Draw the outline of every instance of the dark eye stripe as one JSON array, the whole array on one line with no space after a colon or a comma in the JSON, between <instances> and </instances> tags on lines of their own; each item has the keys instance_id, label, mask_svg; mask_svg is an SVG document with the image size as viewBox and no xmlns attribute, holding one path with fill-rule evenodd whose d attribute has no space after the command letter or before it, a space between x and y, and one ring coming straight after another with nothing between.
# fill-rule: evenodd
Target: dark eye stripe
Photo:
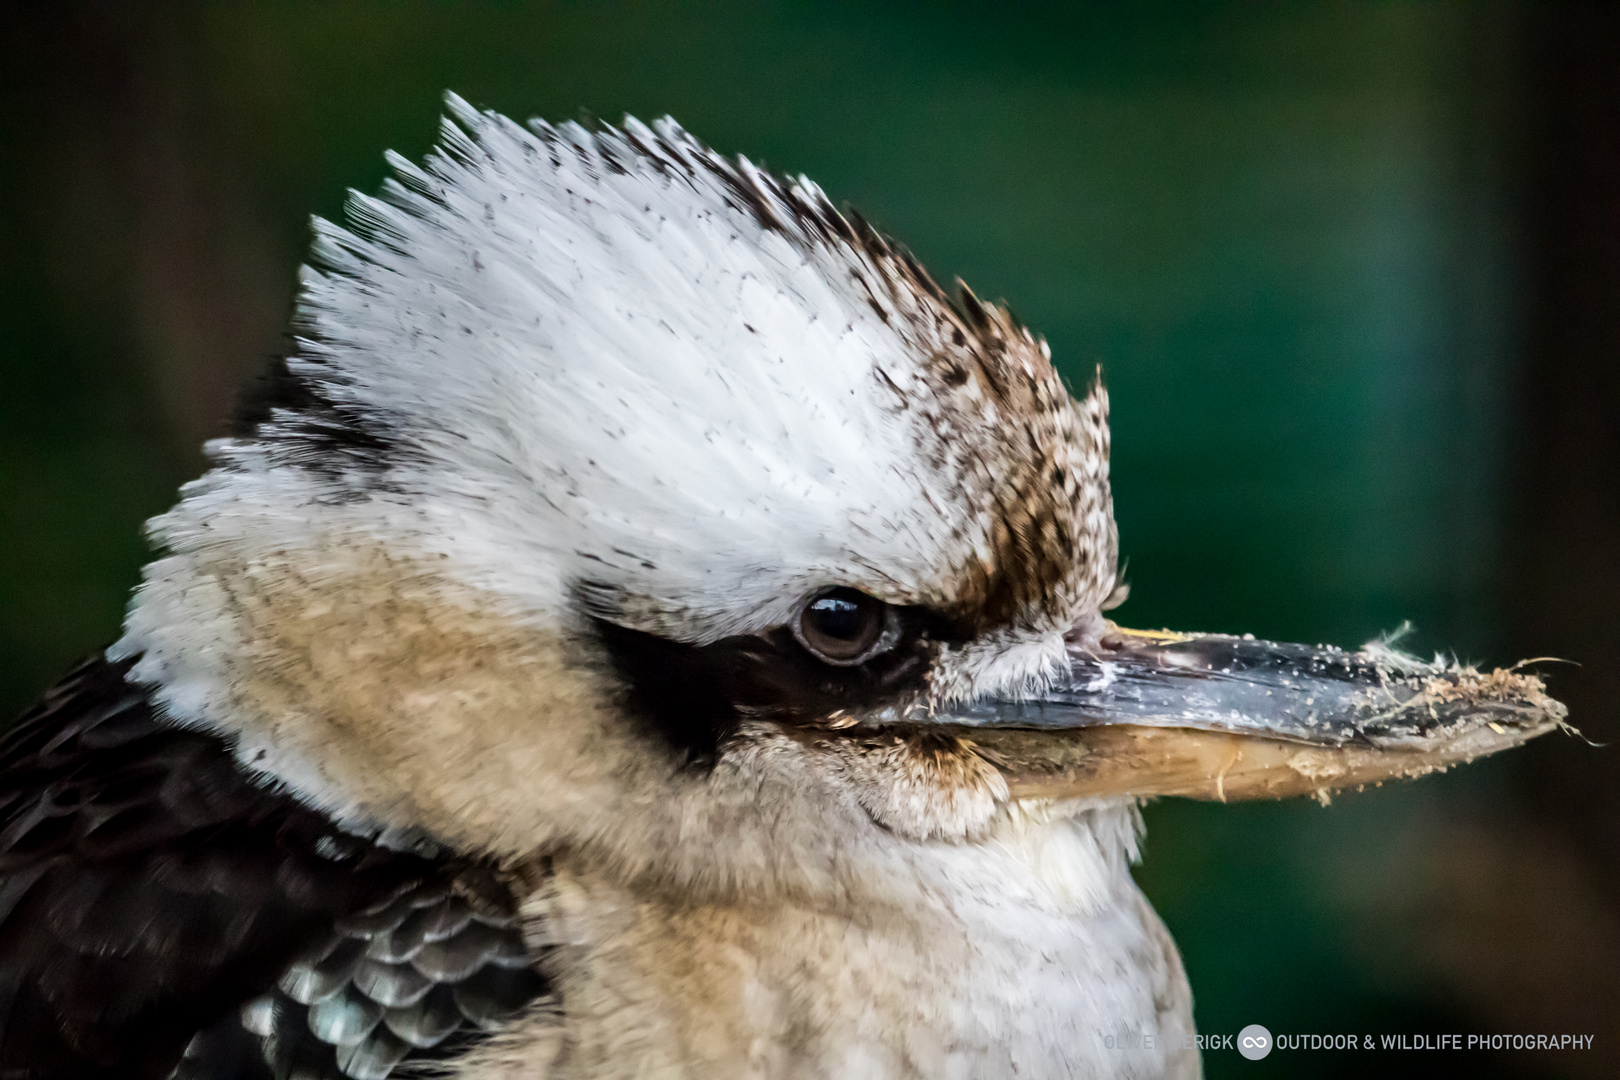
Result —
<instances>
[{"instance_id":1,"label":"dark eye stripe","mask_svg":"<svg viewBox=\"0 0 1620 1080\"><path fill-rule=\"evenodd\" d=\"M625 702L632 716L686 761L699 766L710 764L742 721L766 719L786 724L813 724L838 711L859 712L917 700L926 691L928 674L942 642L965 641L966 635L956 623L924 607L891 607L895 644L852 666L836 666L823 662L803 647L789 627L778 627L760 634L732 637L706 645L694 645L627 628L602 618L593 619L597 634L625 688Z\"/></svg>"}]
</instances>

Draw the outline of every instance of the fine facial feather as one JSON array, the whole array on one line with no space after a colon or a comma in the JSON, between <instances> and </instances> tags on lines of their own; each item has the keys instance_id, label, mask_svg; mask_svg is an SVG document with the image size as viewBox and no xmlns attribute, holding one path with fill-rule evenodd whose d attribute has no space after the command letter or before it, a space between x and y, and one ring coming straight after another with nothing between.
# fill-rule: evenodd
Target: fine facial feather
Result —
<instances>
[{"instance_id":1,"label":"fine facial feather","mask_svg":"<svg viewBox=\"0 0 1620 1080\"><path fill-rule=\"evenodd\" d=\"M349 528L406 529L520 617L552 616L571 584L589 579L617 621L697 642L780 623L804 591L831 582L857 582L888 601L960 609L991 624L1068 621L1114 579L1104 400L1099 392L1078 410L1036 342L998 310L969 299L966 316L955 314L916 266L870 232L857 233L807 180L788 187L719 158L667 121L657 134L630 121L625 135L538 126L534 134L463 109L425 172L401 161L382 201L354 195L357 235L320 222L316 256L326 273L307 272L297 323L304 340L287 367L307 391L299 412L272 411L254 439L215 445L222 468L154 529L159 540L184 553L223 504L253 495L264 528L293 508L355 488L412 495L379 506L376 518L403 502L418 520L355 520ZM279 463L316 461L309 433L339 426L370 435L387 483L339 454L321 460L343 480L281 489L263 478Z\"/></svg>"},{"instance_id":2,"label":"fine facial feather","mask_svg":"<svg viewBox=\"0 0 1620 1080\"><path fill-rule=\"evenodd\" d=\"M561 1052L558 1075L612 1075L653 1058L700 1071L768 1038L781 1018L738 986L740 949L760 977L849 996L782 1047L807 1074L842 1075L863 1052L893 1075L1098 1065L1104 1021L1188 1030L1185 978L1125 871L1136 820L1126 805L1020 804L969 740L870 729L978 694L1032 692L1065 663L1065 634L1089 627L1116 586L1105 392L1074 402L1035 337L966 291L954 306L912 259L857 219L845 220L810 181L784 182L714 154L668 121L601 131L517 125L453 101L441 148L422 169L399 160L381 199L353 197L350 231L322 223L295 324L300 340L244 434L210 446L216 464L151 531L166 554L151 565L117 647L175 722L228 739L242 764L353 829L413 832L521 871L541 860L586 901L531 909L530 939L579 1008L525 1022L464 1067L475 1077ZM847 669L812 662L785 628L806 598L828 585L857 589L894 606L899 646ZM794 974L804 946L820 951L864 919L872 947ZM1028 964L1045 964L1040 1009L1010 1007ZM1150 1054L1121 1076L1190 1067ZM937 1059L917 1049L955 1030L963 1042ZM998 961L974 948L974 939L1019 943ZM963 946L949 957L920 948L929 935ZM956 1025L952 1017L1001 1017L1014 1027ZM915 999L949 967L944 998Z\"/></svg>"},{"instance_id":3,"label":"fine facial feather","mask_svg":"<svg viewBox=\"0 0 1620 1080\"><path fill-rule=\"evenodd\" d=\"M318 271L306 272L288 408L270 408L253 437L214 444L217 464L152 531L171 554L150 567L117 653L134 656L176 719L239 737L244 759L349 820L382 820L507 853L579 838L550 805L521 814L482 795L494 757L545 756L508 789L508 802L565 790L553 777L577 769L556 732L571 727L616 740L612 684L579 646L594 620L699 647L784 625L806 594L835 583L934 613L958 631L933 638L926 672L894 708L1035 686L1062 661L1062 635L1114 589L1114 535L1107 475L1106 401L1100 388L1076 405L1034 337L967 293L959 313L912 260L861 223L849 224L808 179L788 184L717 156L668 121L591 134L573 125L525 129L453 102L441 149L422 170L401 161L381 200L353 196L354 233L318 222ZM618 776L600 793L610 806L654 788L675 799L674 780L635 790ZM416 631L467 622L468 634Z\"/></svg>"}]
</instances>

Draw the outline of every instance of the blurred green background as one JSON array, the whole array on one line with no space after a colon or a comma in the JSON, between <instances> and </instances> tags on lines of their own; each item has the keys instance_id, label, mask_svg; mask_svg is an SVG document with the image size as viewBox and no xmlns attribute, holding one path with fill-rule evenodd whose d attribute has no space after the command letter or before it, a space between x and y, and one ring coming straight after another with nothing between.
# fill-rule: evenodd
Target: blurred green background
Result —
<instances>
[{"instance_id":1,"label":"blurred green background","mask_svg":"<svg viewBox=\"0 0 1620 1080\"><path fill-rule=\"evenodd\" d=\"M1620 24L1609 9L1571 5L1320 3L991 7L896 4L152 4L6 6L0 23L0 709L17 712L72 660L112 639L145 552L138 530L201 465L199 442L221 431L236 386L280 348L310 213L337 216L347 187L376 188L386 147L418 158L432 144L443 89L518 116L673 116L710 144L814 179L910 245L942 281L958 274L1048 335L1059 364L1076 384L1101 363L1113 393L1117 514L1134 590L1121 621L1353 645L1413 619L1412 647L1498 663L1553 653L1583 666L1548 671L1593 739L1620 738L1614 711L1620 560ZM1415 785L1314 804L1152 806L1141 881L1181 943L1205 1032L1263 1023L1275 1033L1577 1033L1597 1036L1591 1052L1466 1054L1207 1053L1209 1076L1620 1076L1620 799L1614 753L1559 736L1516 756Z\"/></svg>"}]
</instances>

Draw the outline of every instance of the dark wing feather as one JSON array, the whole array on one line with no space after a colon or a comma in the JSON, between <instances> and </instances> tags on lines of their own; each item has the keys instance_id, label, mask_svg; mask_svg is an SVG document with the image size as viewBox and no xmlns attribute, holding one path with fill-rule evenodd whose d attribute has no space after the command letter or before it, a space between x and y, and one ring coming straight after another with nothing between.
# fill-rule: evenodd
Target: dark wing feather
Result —
<instances>
[{"instance_id":1,"label":"dark wing feather","mask_svg":"<svg viewBox=\"0 0 1620 1080\"><path fill-rule=\"evenodd\" d=\"M336 922L334 929L286 970L274 989L251 1000L193 1043L176 1075L183 1080L230 1076L319 1077L384 1080L399 1062L449 1059L526 1007L537 1005L549 988L526 947L508 889L483 866L451 865L395 894L386 895ZM256 1043L259 1072L232 1071L224 1066Z\"/></svg>"},{"instance_id":2,"label":"dark wing feather","mask_svg":"<svg viewBox=\"0 0 1620 1080\"><path fill-rule=\"evenodd\" d=\"M129 665L97 658L75 670L0 741L0 1078L332 1076L381 1077L406 1054L456 1045L456 1032L496 1022L546 990L524 951L510 891L489 869L474 862L404 851L341 830L320 814L245 774L223 740L161 722L143 690L124 681ZM377 1011L378 1021L359 1036L336 1013L352 995L362 1023ZM399 1052L376 1033L418 1040ZM496 987L478 1004L484 982Z\"/></svg>"}]
</instances>

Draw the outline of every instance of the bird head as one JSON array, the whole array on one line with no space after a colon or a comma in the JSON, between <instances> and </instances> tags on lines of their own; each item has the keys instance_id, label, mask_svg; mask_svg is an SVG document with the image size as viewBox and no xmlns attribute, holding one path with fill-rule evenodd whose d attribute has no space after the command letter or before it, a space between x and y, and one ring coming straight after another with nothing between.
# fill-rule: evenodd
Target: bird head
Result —
<instances>
[{"instance_id":1,"label":"bird head","mask_svg":"<svg viewBox=\"0 0 1620 1080\"><path fill-rule=\"evenodd\" d=\"M227 734L242 762L359 829L513 858L566 849L635 875L718 889L847 888L862 860L913 859L923 849L981 843L1022 814L1075 815L1165 793L1227 798L1315 791L1421 772L1522 741L1562 716L1532 677L1229 637L1124 631L1105 614L1124 597L1109 481L1108 399L1099 380L1072 396L1043 342L998 306L942 290L912 258L802 178L790 182L712 152L670 121L600 129L515 123L452 99L440 146L421 168L397 157L380 198L353 195L347 228L321 222L295 316L296 347L269 377L238 435L210 445L214 467L150 528L163 554L149 566L119 646L174 720Z\"/></svg>"}]
</instances>

